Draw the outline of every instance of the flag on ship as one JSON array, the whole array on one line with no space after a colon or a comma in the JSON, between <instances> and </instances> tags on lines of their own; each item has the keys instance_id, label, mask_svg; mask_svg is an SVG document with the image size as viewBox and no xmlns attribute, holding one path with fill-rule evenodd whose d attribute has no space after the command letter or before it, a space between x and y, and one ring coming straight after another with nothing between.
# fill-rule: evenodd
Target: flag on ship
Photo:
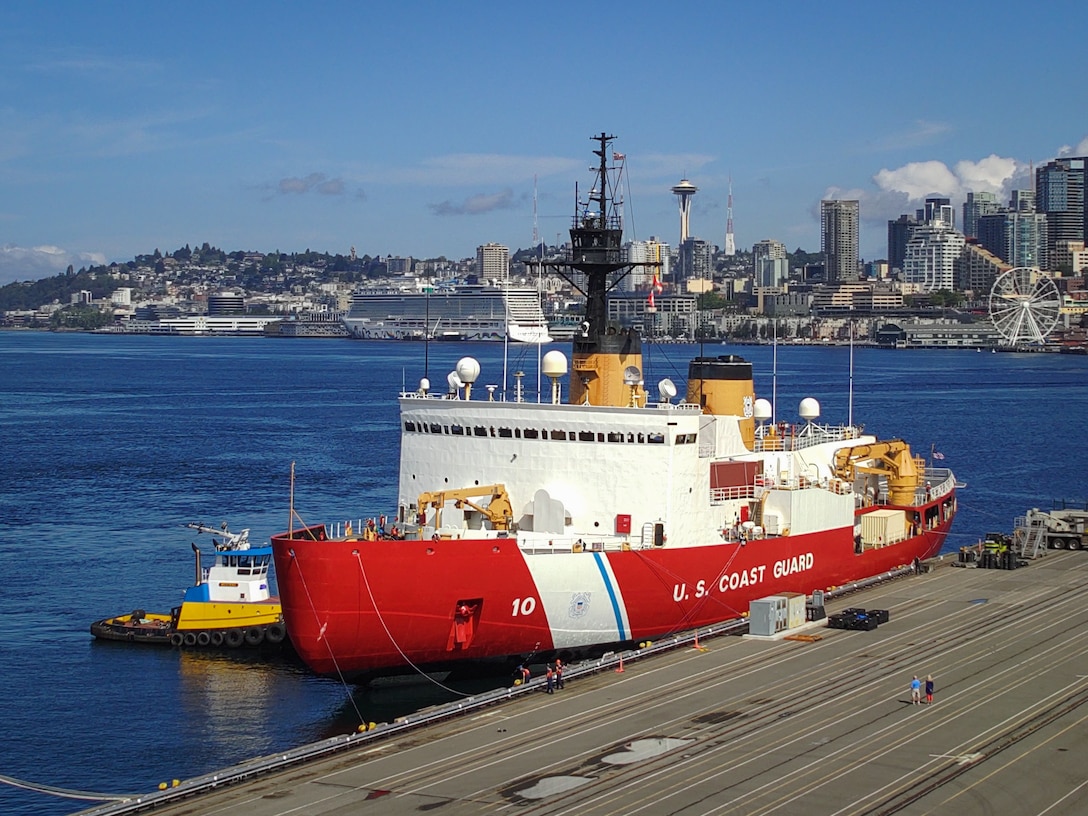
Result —
<instances>
[{"instance_id":1,"label":"flag on ship","mask_svg":"<svg viewBox=\"0 0 1088 816\"><path fill-rule=\"evenodd\" d=\"M943 453L934 451L932 454L933 459L940 460L946 459Z\"/></svg>"},{"instance_id":2,"label":"flag on ship","mask_svg":"<svg viewBox=\"0 0 1088 816\"><path fill-rule=\"evenodd\" d=\"M625 161L625 154L614 151L613 156L613 161Z\"/></svg>"}]
</instances>

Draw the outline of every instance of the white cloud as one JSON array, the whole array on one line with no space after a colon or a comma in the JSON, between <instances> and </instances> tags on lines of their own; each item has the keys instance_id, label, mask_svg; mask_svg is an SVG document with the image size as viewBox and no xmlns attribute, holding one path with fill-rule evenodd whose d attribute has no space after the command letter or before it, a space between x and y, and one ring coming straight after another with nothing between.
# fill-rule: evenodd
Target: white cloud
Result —
<instances>
[{"instance_id":1,"label":"white cloud","mask_svg":"<svg viewBox=\"0 0 1088 816\"><path fill-rule=\"evenodd\" d=\"M104 254L93 252L72 252L56 246L46 245L29 248L8 244L0 246L0 285L20 281L31 281L64 273L70 263L77 269L84 266L101 265L107 262Z\"/></svg>"},{"instance_id":2,"label":"white cloud","mask_svg":"<svg viewBox=\"0 0 1088 816\"><path fill-rule=\"evenodd\" d=\"M1075 156L1080 157L1088 155L1088 137L1084 137L1076 146L1064 145L1057 150L1057 157Z\"/></svg>"},{"instance_id":3,"label":"white cloud","mask_svg":"<svg viewBox=\"0 0 1088 816\"><path fill-rule=\"evenodd\" d=\"M895 169L882 169L872 179L880 190L906 193L910 200L922 200L928 195L936 194L950 197L960 191L961 183L957 177L943 162L933 160L921 162L912 162Z\"/></svg>"}]
</instances>

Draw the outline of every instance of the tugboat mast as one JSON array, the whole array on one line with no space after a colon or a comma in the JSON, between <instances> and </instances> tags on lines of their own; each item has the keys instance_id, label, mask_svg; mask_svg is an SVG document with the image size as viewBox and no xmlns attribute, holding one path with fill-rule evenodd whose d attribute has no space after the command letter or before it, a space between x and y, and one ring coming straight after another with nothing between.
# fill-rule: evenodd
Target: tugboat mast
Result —
<instances>
[{"instance_id":1,"label":"tugboat mast","mask_svg":"<svg viewBox=\"0 0 1088 816\"><path fill-rule=\"evenodd\" d=\"M645 403L645 392L642 386L641 336L636 328L624 328L607 320L607 294L634 266L658 265L623 261L622 242L622 216L609 172L610 144L616 137L603 132L591 138L599 144L593 152L600 158L595 181L585 204L576 200L576 211L570 231L571 254L568 262L545 262L575 287L581 289L586 298L585 322L573 341L569 402L621 406ZM579 274L579 279L563 271L564 266Z\"/></svg>"}]
</instances>

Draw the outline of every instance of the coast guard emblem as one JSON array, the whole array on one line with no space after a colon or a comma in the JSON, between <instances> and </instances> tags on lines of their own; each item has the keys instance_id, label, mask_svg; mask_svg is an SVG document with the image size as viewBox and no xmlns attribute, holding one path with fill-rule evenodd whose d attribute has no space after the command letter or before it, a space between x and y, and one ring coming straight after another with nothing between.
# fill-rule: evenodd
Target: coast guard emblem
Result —
<instances>
[{"instance_id":1,"label":"coast guard emblem","mask_svg":"<svg viewBox=\"0 0 1088 816\"><path fill-rule=\"evenodd\" d=\"M573 618L578 618L583 616L587 613L590 603L590 593L583 592L573 595L571 601L569 609L569 616Z\"/></svg>"}]
</instances>

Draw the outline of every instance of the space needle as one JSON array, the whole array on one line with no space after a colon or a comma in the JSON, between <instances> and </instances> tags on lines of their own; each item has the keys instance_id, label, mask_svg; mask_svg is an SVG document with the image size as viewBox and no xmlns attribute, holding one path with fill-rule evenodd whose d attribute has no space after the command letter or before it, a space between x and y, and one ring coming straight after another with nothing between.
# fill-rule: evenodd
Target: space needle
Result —
<instances>
[{"instance_id":1,"label":"space needle","mask_svg":"<svg viewBox=\"0 0 1088 816\"><path fill-rule=\"evenodd\" d=\"M676 185L671 188L672 192L677 196L679 205L680 217L680 241L681 245L689 238L689 222L691 199L698 190L698 188L685 178Z\"/></svg>"}]
</instances>

